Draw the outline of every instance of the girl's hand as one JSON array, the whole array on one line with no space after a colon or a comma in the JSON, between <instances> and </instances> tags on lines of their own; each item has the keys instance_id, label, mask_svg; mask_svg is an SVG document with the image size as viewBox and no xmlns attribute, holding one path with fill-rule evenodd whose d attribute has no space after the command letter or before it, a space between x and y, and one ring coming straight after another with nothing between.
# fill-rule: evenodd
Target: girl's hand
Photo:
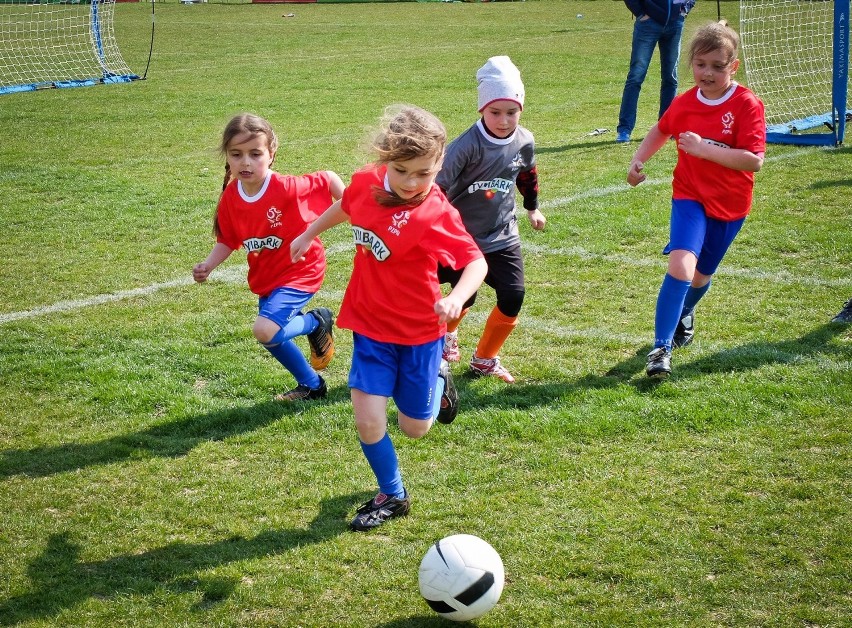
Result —
<instances>
[{"instance_id":1,"label":"girl's hand","mask_svg":"<svg viewBox=\"0 0 852 628\"><path fill-rule=\"evenodd\" d=\"M646 180L646 175L642 172L644 167L644 163L635 159L630 162L627 178L627 182L633 187Z\"/></svg>"},{"instance_id":2,"label":"girl's hand","mask_svg":"<svg viewBox=\"0 0 852 628\"><path fill-rule=\"evenodd\" d=\"M304 233L294 239L291 243L290 247L291 261L295 263L304 259L304 256L310 247L311 240L304 237Z\"/></svg>"},{"instance_id":3,"label":"girl's hand","mask_svg":"<svg viewBox=\"0 0 852 628\"><path fill-rule=\"evenodd\" d=\"M463 303L458 302L458 300L448 295L435 303L434 310L439 318L439 322L443 323L457 318L461 315Z\"/></svg>"},{"instance_id":4,"label":"girl's hand","mask_svg":"<svg viewBox=\"0 0 852 628\"><path fill-rule=\"evenodd\" d=\"M699 156L699 152L703 145L702 137L696 133L687 131L688 132L681 133L678 139L677 145L679 149L690 155Z\"/></svg>"},{"instance_id":5,"label":"girl's hand","mask_svg":"<svg viewBox=\"0 0 852 628\"><path fill-rule=\"evenodd\" d=\"M537 209L532 211L528 211L528 218L532 227L536 230L540 230L544 229L546 223L546 219L544 215Z\"/></svg>"},{"instance_id":6,"label":"girl's hand","mask_svg":"<svg viewBox=\"0 0 852 628\"><path fill-rule=\"evenodd\" d=\"M193 278L195 282L201 283L206 281L212 270L205 262L197 264L193 267Z\"/></svg>"}]
</instances>

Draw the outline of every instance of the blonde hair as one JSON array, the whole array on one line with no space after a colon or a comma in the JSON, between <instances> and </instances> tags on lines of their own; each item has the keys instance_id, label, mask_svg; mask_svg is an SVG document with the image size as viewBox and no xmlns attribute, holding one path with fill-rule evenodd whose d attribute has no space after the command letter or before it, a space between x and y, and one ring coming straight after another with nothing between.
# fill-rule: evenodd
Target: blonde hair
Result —
<instances>
[{"instance_id":1,"label":"blonde hair","mask_svg":"<svg viewBox=\"0 0 852 628\"><path fill-rule=\"evenodd\" d=\"M273 158L278 148L278 139L270 124L266 119L251 113L241 113L234 116L225 127L219 147L220 154L226 155L231 142L236 137L242 134L248 134L251 139L262 135L266 137L268 149ZM226 158L224 178L222 188L223 193L233 176ZM213 220L213 232L217 237L221 234L218 219L218 209Z\"/></svg>"},{"instance_id":2,"label":"blonde hair","mask_svg":"<svg viewBox=\"0 0 852 628\"><path fill-rule=\"evenodd\" d=\"M717 22L709 23L699 28L693 37L689 49L688 60L691 65L695 56L705 54L717 50L721 50L727 54L729 64L736 60L740 41L739 35L724 20Z\"/></svg>"},{"instance_id":3,"label":"blonde hair","mask_svg":"<svg viewBox=\"0 0 852 628\"><path fill-rule=\"evenodd\" d=\"M370 150L376 156L375 163L382 164L398 161L406 161L421 157L432 157L438 168L443 159L447 141L447 132L442 122L433 114L417 106L404 104L388 106L385 110L378 129L370 143ZM374 189L375 199L381 204L387 206L418 204L424 200L429 191L406 201L382 189Z\"/></svg>"}]
</instances>

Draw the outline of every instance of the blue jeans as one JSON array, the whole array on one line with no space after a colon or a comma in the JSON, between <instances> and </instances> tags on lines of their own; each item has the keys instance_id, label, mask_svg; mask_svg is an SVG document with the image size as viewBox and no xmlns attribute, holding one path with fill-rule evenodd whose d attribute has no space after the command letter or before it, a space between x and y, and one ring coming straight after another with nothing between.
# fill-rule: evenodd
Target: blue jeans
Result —
<instances>
[{"instance_id":1,"label":"blue jeans","mask_svg":"<svg viewBox=\"0 0 852 628\"><path fill-rule=\"evenodd\" d=\"M684 16L673 16L669 21L668 25L664 26L649 18L636 18L634 26L630 66L622 97L617 132L631 134L635 126L639 96L642 84L645 79L655 48L659 44L661 71L660 106L658 118L662 116L676 95L678 86L678 67Z\"/></svg>"}]
</instances>

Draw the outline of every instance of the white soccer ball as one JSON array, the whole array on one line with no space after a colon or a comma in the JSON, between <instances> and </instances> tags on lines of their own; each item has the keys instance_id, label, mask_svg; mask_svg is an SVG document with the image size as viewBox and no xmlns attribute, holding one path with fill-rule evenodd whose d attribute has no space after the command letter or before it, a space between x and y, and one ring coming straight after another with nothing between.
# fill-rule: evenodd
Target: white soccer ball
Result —
<instances>
[{"instance_id":1,"label":"white soccer ball","mask_svg":"<svg viewBox=\"0 0 852 628\"><path fill-rule=\"evenodd\" d=\"M465 534L458 534L443 538L431 546L422 559L419 570L419 586L421 594L429 606L442 617L455 621L466 621L481 616L496 605L503 590L505 578L504 567L500 556L489 543L476 536Z\"/></svg>"}]
</instances>

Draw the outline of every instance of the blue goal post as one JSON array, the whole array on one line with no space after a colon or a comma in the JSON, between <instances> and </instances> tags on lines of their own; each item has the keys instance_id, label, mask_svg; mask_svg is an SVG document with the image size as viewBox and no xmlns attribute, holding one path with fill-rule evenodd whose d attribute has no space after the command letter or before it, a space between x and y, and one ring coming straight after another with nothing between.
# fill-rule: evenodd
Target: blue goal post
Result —
<instances>
[{"instance_id":1,"label":"blue goal post","mask_svg":"<svg viewBox=\"0 0 852 628\"><path fill-rule=\"evenodd\" d=\"M138 2L138 0L0 0L0 95L52 88L78 87L100 84L123 83L146 78L147 70L141 76L130 69L123 58L115 36L114 23L117 2ZM153 21L150 54L153 48Z\"/></svg>"},{"instance_id":2,"label":"blue goal post","mask_svg":"<svg viewBox=\"0 0 852 628\"><path fill-rule=\"evenodd\" d=\"M762 99L766 107L767 141L773 143L834 146L844 143L846 123L852 121L849 91L849 24L850 0L740 0L740 29L747 80L750 88Z\"/></svg>"}]
</instances>

